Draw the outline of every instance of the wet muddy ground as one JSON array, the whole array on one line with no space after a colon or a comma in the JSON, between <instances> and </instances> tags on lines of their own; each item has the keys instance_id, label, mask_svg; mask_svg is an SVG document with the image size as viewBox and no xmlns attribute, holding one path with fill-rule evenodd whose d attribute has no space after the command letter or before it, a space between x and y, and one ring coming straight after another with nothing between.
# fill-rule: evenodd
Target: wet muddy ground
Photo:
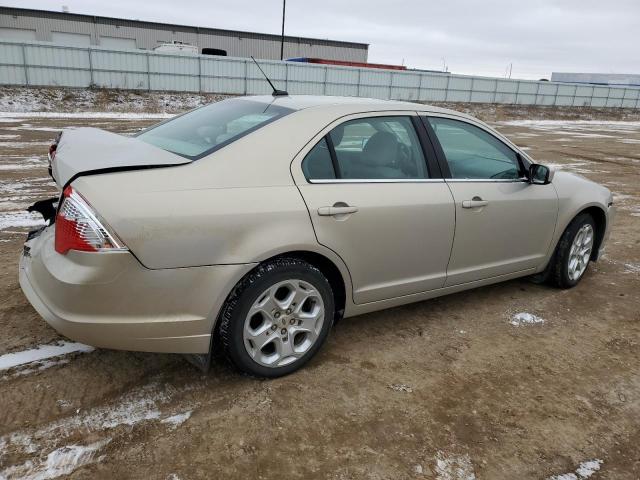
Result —
<instances>
[{"instance_id":1,"label":"wet muddy ground","mask_svg":"<svg viewBox=\"0 0 640 480\"><path fill-rule=\"evenodd\" d=\"M21 364L0 370L0 478L126 478L181 479L211 478L448 479L541 479L573 473L575 479L638 479L640 473L640 122L572 121L501 122L495 125L541 163L550 163L606 184L616 195L618 214L605 257L591 266L578 288L562 291L522 279L346 320L336 326L325 347L302 371L278 380L264 381L240 376L225 365L215 364L208 375L201 374L180 356L82 349L66 343L38 316L22 294L17 281L17 263L26 231L39 221L22 210L33 201L56 193L46 173L46 148L59 128L88 125L128 134L157 120L145 118L68 118L17 117L6 114L0 120L0 365ZM54 344L69 353L25 364L36 347Z\"/></svg>"}]
</instances>

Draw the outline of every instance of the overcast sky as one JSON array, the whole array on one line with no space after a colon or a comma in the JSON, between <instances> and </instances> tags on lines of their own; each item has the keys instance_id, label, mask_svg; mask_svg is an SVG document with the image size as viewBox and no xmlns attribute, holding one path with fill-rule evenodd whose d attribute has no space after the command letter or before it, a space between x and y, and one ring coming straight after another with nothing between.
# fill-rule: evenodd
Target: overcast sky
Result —
<instances>
[{"instance_id":1,"label":"overcast sky","mask_svg":"<svg viewBox=\"0 0 640 480\"><path fill-rule=\"evenodd\" d=\"M411 68L442 69L444 58L450 71L455 73L504 76L509 64L513 63L513 78L549 78L552 71L623 73L640 73L640 0L535 0L531 1L503 0L402 0L388 1L364 0L287 0L286 34L370 43L369 62L404 64ZM58 10L66 4L71 12L201 26L280 34L282 0L154 0L148 1L124 0L10 0L2 2L6 6Z\"/></svg>"}]
</instances>

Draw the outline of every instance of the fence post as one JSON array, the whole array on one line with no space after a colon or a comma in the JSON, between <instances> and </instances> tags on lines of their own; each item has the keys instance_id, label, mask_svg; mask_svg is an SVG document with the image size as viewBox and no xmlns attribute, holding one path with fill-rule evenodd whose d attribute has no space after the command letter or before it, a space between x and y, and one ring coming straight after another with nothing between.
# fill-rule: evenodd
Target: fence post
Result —
<instances>
[{"instance_id":1,"label":"fence post","mask_svg":"<svg viewBox=\"0 0 640 480\"><path fill-rule=\"evenodd\" d=\"M496 102L498 90L498 79L495 79L494 82L494 88L492 102L494 105Z\"/></svg>"},{"instance_id":2,"label":"fence post","mask_svg":"<svg viewBox=\"0 0 640 480\"><path fill-rule=\"evenodd\" d=\"M534 105L538 105L538 99L540 90L541 82L537 82L537 87L535 97Z\"/></svg>"},{"instance_id":3,"label":"fence post","mask_svg":"<svg viewBox=\"0 0 640 480\"><path fill-rule=\"evenodd\" d=\"M248 89L248 80L249 82L248 75L248 60L243 60L244 66L244 95L247 95Z\"/></svg>"},{"instance_id":4,"label":"fence post","mask_svg":"<svg viewBox=\"0 0 640 480\"><path fill-rule=\"evenodd\" d=\"M289 63L287 62L285 62L285 91L287 91L288 93L289 87L288 83L289 79Z\"/></svg>"},{"instance_id":5,"label":"fence post","mask_svg":"<svg viewBox=\"0 0 640 480\"><path fill-rule=\"evenodd\" d=\"M150 91L151 89L151 77L150 66L149 53L147 50L146 55L146 62L147 72L148 86L147 90Z\"/></svg>"},{"instance_id":6,"label":"fence post","mask_svg":"<svg viewBox=\"0 0 640 480\"><path fill-rule=\"evenodd\" d=\"M577 97L577 90L578 86L576 85L574 85L574 90L572 102L572 106L575 106L575 102Z\"/></svg>"},{"instance_id":7,"label":"fence post","mask_svg":"<svg viewBox=\"0 0 640 480\"><path fill-rule=\"evenodd\" d=\"M323 95L326 95L327 89L327 81L328 71L328 67L325 66L324 69L323 88Z\"/></svg>"},{"instance_id":8,"label":"fence post","mask_svg":"<svg viewBox=\"0 0 640 480\"><path fill-rule=\"evenodd\" d=\"M557 101L559 89L559 85L557 84L556 83L556 88L554 96L554 100L553 105L556 106L557 106Z\"/></svg>"},{"instance_id":9,"label":"fence post","mask_svg":"<svg viewBox=\"0 0 640 480\"><path fill-rule=\"evenodd\" d=\"M25 76L25 81L27 86L30 86L29 77L27 64L26 55L26 51L25 44L22 44L21 46L23 61L23 65Z\"/></svg>"},{"instance_id":10,"label":"fence post","mask_svg":"<svg viewBox=\"0 0 640 480\"><path fill-rule=\"evenodd\" d=\"M202 66L201 64L202 58L199 54L198 59L198 79L199 87L198 92L201 93L202 93Z\"/></svg>"},{"instance_id":11,"label":"fence post","mask_svg":"<svg viewBox=\"0 0 640 480\"><path fill-rule=\"evenodd\" d=\"M444 101L447 102L448 100L449 88L450 84L451 74L447 75L447 80L445 88L445 96Z\"/></svg>"},{"instance_id":12,"label":"fence post","mask_svg":"<svg viewBox=\"0 0 640 480\"><path fill-rule=\"evenodd\" d=\"M473 93L475 85L475 78L472 78L471 87L470 87L468 103L472 103Z\"/></svg>"},{"instance_id":13,"label":"fence post","mask_svg":"<svg viewBox=\"0 0 640 480\"><path fill-rule=\"evenodd\" d=\"M416 100L421 100L421 95L423 87L423 80L425 75L421 74L419 74L419 79L420 77L418 88L417 97L416 95Z\"/></svg>"},{"instance_id":14,"label":"fence post","mask_svg":"<svg viewBox=\"0 0 640 480\"><path fill-rule=\"evenodd\" d=\"M357 92L356 96L359 97L360 97L361 78L361 69L359 68L356 70L358 71L357 88Z\"/></svg>"},{"instance_id":15,"label":"fence post","mask_svg":"<svg viewBox=\"0 0 640 480\"><path fill-rule=\"evenodd\" d=\"M94 77L93 68L92 55L92 51L91 47L88 47L88 55L89 65L90 79L89 86L91 89L94 85Z\"/></svg>"},{"instance_id":16,"label":"fence post","mask_svg":"<svg viewBox=\"0 0 640 480\"><path fill-rule=\"evenodd\" d=\"M393 70L390 74L389 92L389 98L391 101L392 97L392 93L393 83L394 73Z\"/></svg>"}]
</instances>

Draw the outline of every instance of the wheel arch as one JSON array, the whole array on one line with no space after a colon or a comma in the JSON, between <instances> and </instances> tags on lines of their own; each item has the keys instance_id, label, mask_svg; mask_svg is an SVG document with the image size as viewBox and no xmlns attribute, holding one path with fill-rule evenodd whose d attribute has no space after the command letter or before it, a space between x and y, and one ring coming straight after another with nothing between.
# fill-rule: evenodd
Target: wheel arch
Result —
<instances>
[{"instance_id":1,"label":"wheel arch","mask_svg":"<svg viewBox=\"0 0 640 480\"><path fill-rule=\"evenodd\" d=\"M596 229L593 249L591 255L591 260L595 262L598 258L598 254L607 228L607 217L605 211L600 206L592 205L583 209L576 214L565 228L565 230L573 220L580 215L586 213L590 215L594 220Z\"/></svg>"},{"instance_id":2,"label":"wheel arch","mask_svg":"<svg viewBox=\"0 0 640 480\"><path fill-rule=\"evenodd\" d=\"M568 219L557 230L553 241L551 244L551 248L543 268L539 271L541 275L546 276L549 266L553 264L559 243L564 233L574 220L575 218L584 213L590 214L594 220L596 229L594 243L594 247L591 256L591 260L597 260L600 247L605 237L607 226L607 216L603 207L597 204L584 205L581 209L577 209L573 215L564 217Z\"/></svg>"},{"instance_id":3,"label":"wheel arch","mask_svg":"<svg viewBox=\"0 0 640 480\"><path fill-rule=\"evenodd\" d=\"M334 293L335 311L334 323L341 319L347 306L347 303L351 297L347 292L350 292L352 287L349 273L345 265L340 263L339 259L333 259L321 252L304 249L292 249L276 253L272 253L270 256L262 258L256 262L254 267L240 277L227 293L224 300L215 315L212 327L212 337L216 337L220 318L220 313L231 295L239 284L258 267L263 264L278 258L294 258L305 261L319 269L326 277L329 282Z\"/></svg>"},{"instance_id":4,"label":"wheel arch","mask_svg":"<svg viewBox=\"0 0 640 480\"><path fill-rule=\"evenodd\" d=\"M302 260L318 268L325 276L329 282L334 293L335 311L335 315L334 322L340 320L344 313L346 307L348 282L346 282L343 274L335 262L326 256L320 253L308 250L293 250L270 257L259 263L264 263L279 258L294 258Z\"/></svg>"}]
</instances>

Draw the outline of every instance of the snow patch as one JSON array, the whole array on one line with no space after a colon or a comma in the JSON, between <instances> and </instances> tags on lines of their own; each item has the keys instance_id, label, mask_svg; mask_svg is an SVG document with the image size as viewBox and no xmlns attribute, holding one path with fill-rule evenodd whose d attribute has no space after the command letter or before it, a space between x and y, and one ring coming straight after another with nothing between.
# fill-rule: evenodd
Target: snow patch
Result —
<instances>
[{"instance_id":1,"label":"snow patch","mask_svg":"<svg viewBox=\"0 0 640 480\"><path fill-rule=\"evenodd\" d=\"M508 121L496 122L502 125L514 126L537 127L574 127L578 126L605 127L611 127L631 129L640 129L640 121L609 121L587 120L512 120Z\"/></svg>"},{"instance_id":2,"label":"snow patch","mask_svg":"<svg viewBox=\"0 0 640 480\"><path fill-rule=\"evenodd\" d=\"M156 384L150 384L123 395L115 404L106 404L86 411L77 410L75 415L57 419L36 429L27 429L8 433L0 438L0 461L10 449L26 454L30 454L35 457L42 457L46 451L52 451L60 447L70 438L113 429L120 426L127 426L131 427L143 421L160 419L161 415L158 405L168 402L173 392L171 388L162 388Z\"/></svg>"},{"instance_id":3,"label":"snow patch","mask_svg":"<svg viewBox=\"0 0 640 480\"><path fill-rule=\"evenodd\" d=\"M24 118L63 118L86 119L116 119L132 120L145 119L164 119L174 117L176 114L162 113L119 112L0 112L0 121L5 122L17 122Z\"/></svg>"},{"instance_id":4,"label":"snow patch","mask_svg":"<svg viewBox=\"0 0 640 480\"><path fill-rule=\"evenodd\" d=\"M78 468L89 464L101 461L103 457L95 457L96 452L110 442L110 439L106 439L85 446L81 445L75 445L64 446L53 451L48 454L46 460L42 462L34 462L30 460L21 465L10 467L0 473L0 478L19 478L22 480L43 480L56 478L65 475L69 475Z\"/></svg>"},{"instance_id":5,"label":"snow patch","mask_svg":"<svg viewBox=\"0 0 640 480\"><path fill-rule=\"evenodd\" d=\"M580 463L577 469L573 472L557 475L552 476L547 479L549 480L584 480L589 478L598 471L600 470L600 467L603 461L599 459L595 459Z\"/></svg>"},{"instance_id":6,"label":"snow patch","mask_svg":"<svg viewBox=\"0 0 640 480\"><path fill-rule=\"evenodd\" d=\"M539 135L541 134L529 132L517 132L510 135L511 136L516 137L529 138L541 136Z\"/></svg>"},{"instance_id":7,"label":"snow patch","mask_svg":"<svg viewBox=\"0 0 640 480\"><path fill-rule=\"evenodd\" d=\"M186 411L186 412L161 419L161 423L168 424L170 429L174 430L183 423L191 417L193 411Z\"/></svg>"},{"instance_id":8,"label":"snow patch","mask_svg":"<svg viewBox=\"0 0 640 480\"><path fill-rule=\"evenodd\" d=\"M45 127L35 126L24 124L19 126L5 127L2 129L7 130L15 131L24 130L33 131L56 132L60 132L64 129L61 127ZM66 129L78 128L73 126L63 127Z\"/></svg>"},{"instance_id":9,"label":"snow patch","mask_svg":"<svg viewBox=\"0 0 640 480\"><path fill-rule=\"evenodd\" d=\"M626 263L624 265L624 272L622 273L629 273L640 274L640 264Z\"/></svg>"},{"instance_id":10,"label":"snow patch","mask_svg":"<svg viewBox=\"0 0 640 480\"><path fill-rule=\"evenodd\" d=\"M572 132L571 135L575 137L590 138L617 138L613 135L604 134L588 133L576 132Z\"/></svg>"},{"instance_id":11,"label":"snow patch","mask_svg":"<svg viewBox=\"0 0 640 480\"><path fill-rule=\"evenodd\" d=\"M509 323L514 326L520 326L537 324L541 324L545 322L545 320L533 314L526 312L520 312L513 315Z\"/></svg>"},{"instance_id":12,"label":"snow patch","mask_svg":"<svg viewBox=\"0 0 640 480\"><path fill-rule=\"evenodd\" d=\"M588 478L596 472L600 470L600 465L604 462L598 458L594 460L586 461L581 463L575 473L581 478Z\"/></svg>"},{"instance_id":13,"label":"snow patch","mask_svg":"<svg viewBox=\"0 0 640 480\"><path fill-rule=\"evenodd\" d=\"M458 455L449 455L439 450L436 455L436 463L435 470L437 480L476 480L474 469L472 463L468 454Z\"/></svg>"},{"instance_id":14,"label":"snow patch","mask_svg":"<svg viewBox=\"0 0 640 480\"><path fill-rule=\"evenodd\" d=\"M595 173L594 171L582 167L592 166L591 162L579 161L573 161L575 162L561 163L545 162L544 164L548 166L557 170L566 170L575 173L583 174L588 173Z\"/></svg>"},{"instance_id":15,"label":"snow patch","mask_svg":"<svg viewBox=\"0 0 640 480\"><path fill-rule=\"evenodd\" d=\"M25 365L21 367L15 367L16 370L11 374L5 376L0 379L5 380L32 374L37 373L45 370L55 366L64 365L69 363L70 359L64 357L48 360L38 361Z\"/></svg>"},{"instance_id":16,"label":"snow patch","mask_svg":"<svg viewBox=\"0 0 640 480\"><path fill-rule=\"evenodd\" d=\"M389 385L389 388L397 392L403 392L412 393L413 391L412 387L409 386L404 384L393 384Z\"/></svg>"},{"instance_id":17,"label":"snow patch","mask_svg":"<svg viewBox=\"0 0 640 480\"><path fill-rule=\"evenodd\" d=\"M20 170L25 169L42 168L43 166L44 165L33 163L22 163L18 164L14 163L9 163L5 164L0 164L0 170Z\"/></svg>"},{"instance_id":18,"label":"snow patch","mask_svg":"<svg viewBox=\"0 0 640 480\"><path fill-rule=\"evenodd\" d=\"M30 198L42 195L47 195L52 196L56 190L53 189L54 185L50 177L38 177L36 178L25 179L18 181L0 181L0 194L5 197L18 194L23 196L26 195Z\"/></svg>"},{"instance_id":19,"label":"snow patch","mask_svg":"<svg viewBox=\"0 0 640 480\"><path fill-rule=\"evenodd\" d=\"M48 146L52 143L48 141L44 142L45 141L27 141L25 142L0 142L0 147L9 148L27 148L33 146Z\"/></svg>"},{"instance_id":20,"label":"snow patch","mask_svg":"<svg viewBox=\"0 0 640 480\"><path fill-rule=\"evenodd\" d=\"M93 351L94 347L74 342L59 342L61 343L50 345L44 345L28 350L6 354L0 356L0 371L33 363L34 362L79 352L84 353Z\"/></svg>"}]
</instances>

